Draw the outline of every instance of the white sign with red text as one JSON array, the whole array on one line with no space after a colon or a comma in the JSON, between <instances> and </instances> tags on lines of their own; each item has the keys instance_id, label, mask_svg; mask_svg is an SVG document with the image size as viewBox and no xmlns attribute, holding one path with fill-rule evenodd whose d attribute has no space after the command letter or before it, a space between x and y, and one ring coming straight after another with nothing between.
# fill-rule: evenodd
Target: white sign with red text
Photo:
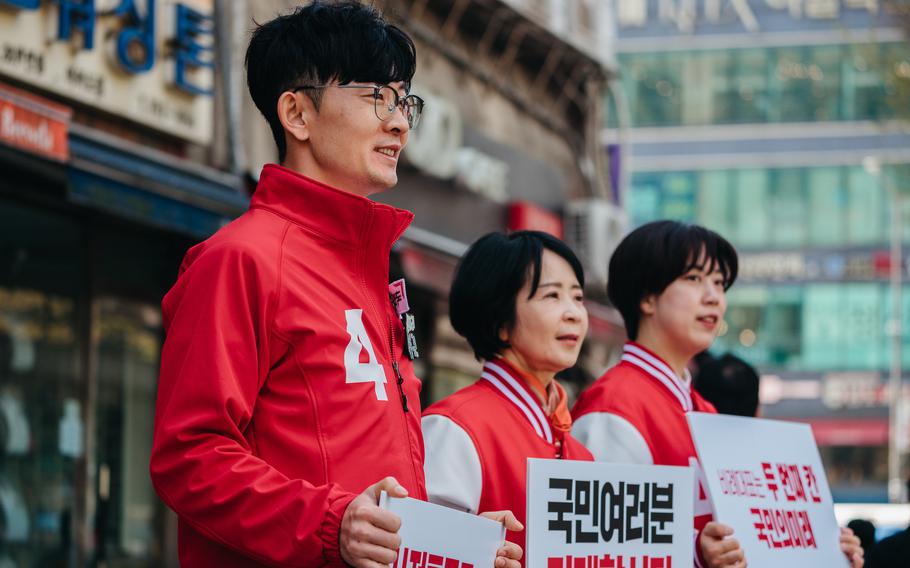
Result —
<instances>
[{"instance_id":1,"label":"white sign with red text","mask_svg":"<svg viewBox=\"0 0 910 568\"><path fill-rule=\"evenodd\" d=\"M399 535L402 541L394 568L493 568L497 551L503 544L505 537L505 528L500 522L411 498L392 498L382 491L379 506L398 515L401 520Z\"/></svg>"},{"instance_id":2,"label":"white sign with red text","mask_svg":"<svg viewBox=\"0 0 910 568\"><path fill-rule=\"evenodd\" d=\"M693 557L693 514L694 472L688 467L652 466L528 458L525 568L665 568L691 566Z\"/></svg>"},{"instance_id":3,"label":"white sign with red text","mask_svg":"<svg viewBox=\"0 0 910 568\"><path fill-rule=\"evenodd\" d=\"M704 413L689 413L690 428L704 473L716 520L733 527L750 566L773 566L777 568L802 568L808 566L847 567L848 563L839 546L839 528L834 514L832 497L817 447L809 425L798 423Z\"/></svg>"}]
</instances>

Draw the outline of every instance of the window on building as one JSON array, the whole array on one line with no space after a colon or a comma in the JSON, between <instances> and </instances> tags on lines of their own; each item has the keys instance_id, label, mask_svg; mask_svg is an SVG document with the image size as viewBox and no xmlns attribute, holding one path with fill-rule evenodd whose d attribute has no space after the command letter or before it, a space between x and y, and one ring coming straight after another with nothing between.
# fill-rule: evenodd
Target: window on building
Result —
<instances>
[{"instance_id":1,"label":"window on building","mask_svg":"<svg viewBox=\"0 0 910 568\"><path fill-rule=\"evenodd\" d=\"M809 243L815 246L834 246L842 243L846 230L846 190L844 186L842 171L838 168L819 168L807 170L808 223Z\"/></svg>"},{"instance_id":2,"label":"window on building","mask_svg":"<svg viewBox=\"0 0 910 568\"><path fill-rule=\"evenodd\" d=\"M734 242L747 247L757 247L767 245L772 229L769 217L768 201L769 197L768 170L740 170L732 177L734 185L730 188L736 199L735 218L734 226L736 231L730 235Z\"/></svg>"},{"instance_id":3,"label":"window on building","mask_svg":"<svg viewBox=\"0 0 910 568\"><path fill-rule=\"evenodd\" d=\"M850 167L848 175L847 200L847 243L853 245L867 245L878 244L886 242L886 212L884 205L886 197L879 180L865 171L860 167Z\"/></svg>"},{"instance_id":4,"label":"window on building","mask_svg":"<svg viewBox=\"0 0 910 568\"><path fill-rule=\"evenodd\" d=\"M84 512L85 487L81 477L85 467L86 386L79 368L83 336L79 331L85 315L84 235L76 223L65 217L4 201L0 203L0 226L5 234L0 250L0 564L19 566L70 566L78 545L77 525Z\"/></svg>"}]
</instances>

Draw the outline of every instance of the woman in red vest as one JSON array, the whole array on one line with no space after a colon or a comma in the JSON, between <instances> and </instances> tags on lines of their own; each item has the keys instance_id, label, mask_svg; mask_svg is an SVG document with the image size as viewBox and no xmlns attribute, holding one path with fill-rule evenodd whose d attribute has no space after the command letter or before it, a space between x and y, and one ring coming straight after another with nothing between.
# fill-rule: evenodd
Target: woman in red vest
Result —
<instances>
[{"instance_id":1,"label":"woman in red vest","mask_svg":"<svg viewBox=\"0 0 910 568\"><path fill-rule=\"evenodd\" d=\"M571 419L564 390L554 379L556 373L575 364L587 331L588 319L583 300L584 273L576 256L562 241L548 234L534 231L521 231L510 234L490 233L473 244L459 264L450 295L450 319L455 330L466 338L484 368L478 381L426 409L422 422L426 450L425 467L429 500L468 512L510 509L523 524L526 510L526 458L559 458L592 461L594 456L570 435ZM521 535L509 532L509 540L523 544Z\"/></svg>"}]
</instances>

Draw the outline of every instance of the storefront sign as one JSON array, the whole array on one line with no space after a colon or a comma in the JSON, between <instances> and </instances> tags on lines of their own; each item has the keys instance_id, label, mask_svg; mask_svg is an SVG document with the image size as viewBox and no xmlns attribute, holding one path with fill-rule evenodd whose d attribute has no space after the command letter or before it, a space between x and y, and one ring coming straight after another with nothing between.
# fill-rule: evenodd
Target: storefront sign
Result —
<instances>
[{"instance_id":1,"label":"storefront sign","mask_svg":"<svg viewBox=\"0 0 910 568\"><path fill-rule=\"evenodd\" d=\"M693 514L694 474L690 467L648 466L562 460L528 459L526 545L526 568L622 567L663 568L691 565L693 554L692 522Z\"/></svg>"},{"instance_id":2,"label":"storefront sign","mask_svg":"<svg viewBox=\"0 0 910 568\"><path fill-rule=\"evenodd\" d=\"M848 563L839 546L839 528L834 514L832 497L810 425L778 421L691 412L687 417L707 483L716 521L731 525L750 565L783 568L802 568L806 566L847 567Z\"/></svg>"},{"instance_id":3,"label":"storefront sign","mask_svg":"<svg viewBox=\"0 0 910 568\"><path fill-rule=\"evenodd\" d=\"M674 25L681 31L691 32L697 24L718 25L736 21L746 30L753 32L761 29L760 16L762 12L782 12L794 19L834 19L839 18L843 9L860 9L876 15L879 11L879 0L660 0L656 3L652 0L620 0L615 3L617 8L617 21L620 27L633 27L644 26L653 21Z\"/></svg>"},{"instance_id":4,"label":"storefront sign","mask_svg":"<svg viewBox=\"0 0 910 568\"><path fill-rule=\"evenodd\" d=\"M410 498L392 498L382 491L379 506L400 516L401 524L398 534L401 539L401 543L396 561L392 568L485 568L494 566L497 550L502 546L505 536L505 528L501 523L482 517Z\"/></svg>"},{"instance_id":5,"label":"storefront sign","mask_svg":"<svg viewBox=\"0 0 910 568\"><path fill-rule=\"evenodd\" d=\"M890 256L887 250L861 250L838 252L765 252L757 253L743 252L740 256L740 268L739 277L744 281L828 281L832 282L853 281L877 281L890 279Z\"/></svg>"},{"instance_id":6,"label":"storefront sign","mask_svg":"<svg viewBox=\"0 0 910 568\"><path fill-rule=\"evenodd\" d=\"M56 161L65 162L69 156L67 136L71 114L70 109L44 100L16 89L0 86L0 142Z\"/></svg>"},{"instance_id":7,"label":"storefront sign","mask_svg":"<svg viewBox=\"0 0 910 568\"><path fill-rule=\"evenodd\" d=\"M0 0L0 73L37 87L197 143L207 143L211 140L214 29L212 0Z\"/></svg>"}]
</instances>

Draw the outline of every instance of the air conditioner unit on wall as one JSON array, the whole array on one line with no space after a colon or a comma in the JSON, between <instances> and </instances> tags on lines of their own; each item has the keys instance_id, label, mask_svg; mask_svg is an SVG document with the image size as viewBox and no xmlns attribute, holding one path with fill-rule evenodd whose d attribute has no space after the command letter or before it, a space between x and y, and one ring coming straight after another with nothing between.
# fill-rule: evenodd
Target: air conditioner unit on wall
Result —
<instances>
[{"instance_id":1,"label":"air conditioner unit on wall","mask_svg":"<svg viewBox=\"0 0 910 568\"><path fill-rule=\"evenodd\" d=\"M585 272L586 288L603 291L607 281L609 259L618 244L625 235L628 225L627 215L623 209L607 200L597 198L571 201L565 207L565 239L582 262Z\"/></svg>"}]
</instances>

